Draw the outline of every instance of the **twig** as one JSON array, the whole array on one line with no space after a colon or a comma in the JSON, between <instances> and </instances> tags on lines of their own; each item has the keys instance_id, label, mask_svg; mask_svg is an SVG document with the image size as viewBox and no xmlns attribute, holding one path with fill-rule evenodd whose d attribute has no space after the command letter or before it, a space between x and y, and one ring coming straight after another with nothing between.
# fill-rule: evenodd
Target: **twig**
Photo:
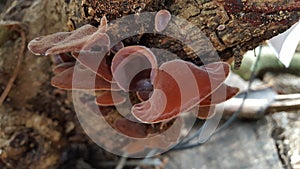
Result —
<instances>
[{"instance_id":1,"label":"twig","mask_svg":"<svg viewBox=\"0 0 300 169\"><path fill-rule=\"evenodd\" d=\"M280 94L282 95L277 95L275 98L276 101L285 100L287 100L300 99L300 94Z\"/></svg>"},{"instance_id":2,"label":"twig","mask_svg":"<svg viewBox=\"0 0 300 169\"><path fill-rule=\"evenodd\" d=\"M128 158L124 156L122 157L121 158L119 162L115 169L123 169L126 163L127 159Z\"/></svg>"},{"instance_id":3,"label":"twig","mask_svg":"<svg viewBox=\"0 0 300 169\"><path fill-rule=\"evenodd\" d=\"M9 22L0 22L0 26L4 26L8 27L13 30L19 33L21 37L21 46L19 51L17 63L13 73L6 86L3 92L0 97L0 106L1 106L11 90L11 89L16 78L20 70L22 61L24 57L24 53L26 45L26 36L25 32L22 28L22 26L20 22L11 21Z\"/></svg>"},{"instance_id":4,"label":"twig","mask_svg":"<svg viewBox=\"0 0 300 169\"><path fill-rule=\"evenodd\" d=\"M162 163L160 159L156 158L154 159L148 159L138 160L134 160L126 161L124 165L125 166L141 166L139 165L146 166L160 166ZM122 159L121 159L117 165L116 162L112 161L103 162L99 165L102 167L110 167L114 166L119 165Z\"/></svg>"},{"instance_id":5,"label":"twig","mask_svg":"<svg viewBox=\"0 0 300 169\"><path fill-rule=\"evenodd\" d=\"M295 99L291 100L283 100L272 102L269 106L266 111L268 113L274 113L284 111L289 112L296 111L300 109L300 99Z\"/></svg>"},{"instance_id":6,"label":"twig","mask_svg":"<svg viewBox=\"0 0 300 169\"><path fill-rule=\"evenodd\" d=\"M239 116L240 118L253 119L257 119L265 115L272 114L278 112L286 111L284 112L296 111L300 109L300 99L298 94L292 94L288 95L279 95L275 96L275 100L269 104L266 100L262 99L246 99L245 104ZM224 106L224 114L227 115L232 115L238 108L243 99L240 98L234 98L228 101L227 101L225 105ZM266 107L266 109L263 108Z\"/></svg>"},{"instance_id":7,"label":"twig","mask_svg":"<svg viewBox=\"0 0 300 169\"><path fill-rule=\"evenodd\" d=\"M86 163L84 160L80 159L81 160L78 160L76 168L77 167L78 168L91 169L96 169L92 167L91 168L90 164Z\"/></svg>"}]
</instances>

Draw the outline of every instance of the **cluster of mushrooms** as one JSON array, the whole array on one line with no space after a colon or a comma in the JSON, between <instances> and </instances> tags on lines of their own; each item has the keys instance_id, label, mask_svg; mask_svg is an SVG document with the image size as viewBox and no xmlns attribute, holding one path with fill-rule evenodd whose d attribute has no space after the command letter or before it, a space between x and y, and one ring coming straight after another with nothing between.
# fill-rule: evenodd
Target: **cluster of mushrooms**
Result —
<instances>
[{"instance_id":1,"label":"cluster of mushrooms","mask_svg":"<svg viewBox=\"0 0 300 169\"><path fill-rule=\"evenodd\" d=\"M214 106L231 98L239 91L237 88L226 85L224 82L228 75L231 67L225 62L216 62L201 66L197 66L192 63L178 59L171 60L159 65L157 61L157 56L147 47L138 45L126 46L121 42L111 47L109 36L106 33L108 29L107 19L104 15L98 28L88 24L70 32L60 32L49 35L36 38L31 41L28 45L29 50L36 55L54 55L57 60L57 64L53 70L55 74L51 81L52 85L58 88L68 90L90 90L99 91L96 98L95 102L100 108L121 105L128 101L128 98L124 96L124 93L134 95L138 101L131 107L131 114L138 122L131 121L124 118L117 120L115 127L125 134L134 137L146 137L147 133L145 125L151 125L163 122L168 122L178 117L181 113L186 112L196 107L199 111L196 115L198 118L205 119L212 117ZM156 32L162 32L168 25L172 15L166 10L161 10L156 14L155 21L155 28ZM129 135L121 126L136 127L142 128L134 130ZM92 83L83 79L94 75L95 79ZM75 72L77 77L82 77L82 79L74 80L73 76ZM143 125L135 125L140 122Z\"/></svg>"}]
</instances>

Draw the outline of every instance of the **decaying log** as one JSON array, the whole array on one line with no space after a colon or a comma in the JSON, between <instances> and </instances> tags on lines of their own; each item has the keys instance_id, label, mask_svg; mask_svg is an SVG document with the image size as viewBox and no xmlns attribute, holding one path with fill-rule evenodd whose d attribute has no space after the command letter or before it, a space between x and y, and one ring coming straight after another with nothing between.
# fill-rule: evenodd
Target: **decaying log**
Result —
<instances>
[{"instance_id":1,"label":"decaying log","mask_svg":"<svg viewBox=\"0 0 300 169\"><path fill-rule=\"evenodd\" d=\"M89 23L97 25L103 15L107 16L108 20L113 20L126 15L144 12L145 11L157 11L160 9L167 9L174 15L184 18L200 28L210 40L223 60L227 60L231 57L234 57L238 67L241 61L243 52L256 47L264 41L286 30L299 20L300 12L300 2L296 0L291 1L271 0L256 0L252 1L248 0L208 0L204 1L196 0L134 0L129 1L125 0L116 1L94 0L84 0L82 1L69 1L67 8L67 13L69 20L70 27L77 27L85 23ZM178 55L186 60L190 60L198 64L198 62L193 54L186 57ZM204 45L202 53L207 53L207 49ZM172 48L169 42L169 46L163 48ZM149 41L147 46L151 46Z\"/></svg>"}]
</instances>

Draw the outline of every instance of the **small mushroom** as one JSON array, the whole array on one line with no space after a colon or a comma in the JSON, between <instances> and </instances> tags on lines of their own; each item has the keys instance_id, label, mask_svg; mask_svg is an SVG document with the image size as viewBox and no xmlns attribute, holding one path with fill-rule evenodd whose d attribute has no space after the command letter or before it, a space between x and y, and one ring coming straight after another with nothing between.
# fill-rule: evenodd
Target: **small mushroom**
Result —
<instances>
[{"instance_id":1,"label":"small mushroom","mask_svg":"<svg viewBox=\"0 0 300 169\"><path fill-rule=\"evenodd\" d=\"M131 82L136 75L140 72L147 69L151 69L149 77L150 80L153 81L155 75L155 71L154 70L158 67L157 65L157 61L155 56L150 49L147 48L143 46L129 46L123 48L116 53L112 61L111 70L114 79L122 90L127 91L129 91L130 86Z\"/></svg>"},{"instance_id":2,"label":"small mushroom","mask_svg":"<svg viewBox=\"0 0 300 169\"><path fill-rule=\"evenodd\" d=\"M73 50L74 51L92 51L103 52L104 54L105 55L108 51L109 53L110 40L109 36L105 33L96 32L90 36L89 37L86 41L81 48Z\"/></svg>"},{"instance_id":3,"label":"small mushroom","mask_svg":"<svg viewBox=\"0 0 300 169\"><path fill-rule=\"evenodd\" d=\"M71 36L72 33L70 32L59 32L57 33L45 36L41 36L34 39L29 42L28 47L29 51L36 55L45 55L46 51L50 48L64 39L70 36Z\"/></svg>"},{"instance_id":4,"label":"small mushroom","mask_svg":"<svg viewBox=\"0 0 300 169\"><path fill-rule=\"evenodd\" d=\"M99 32L103 33L106 33L108 29L108 26L107 21L108 23L106 16L105 15L101 18L99 28L98 26Z\"/></svg>"},{"instance_id":5,"label":"small mushroom","mask_svg":"<svg viewBox=\"0 0 300 169\"><path fill-rule=\"evenodd\" d=\"M166 131L160 133L156 133L148 134L148 135L144 140L143 138L139 139L132 140L130 143L123 147L123 149L126 153L130 154L134 154L143 152L143 150L151 149L155 149L161 151L166 151L177 143L178 143L179 139L181 135L181 131L184 126L183 119L179 117L175 121Z\"/></svg>"},{"instance_id":6,"label":"small mushroom","mask_svg":"<svg viewBox=\"0 0 300 169\"><path fill-rule=\"evenodd\" d=\"M225 80L229 73L229 64L222 62L218 62L199 67L191 63L181 60L174 60L162 64L154 80L153 85L154 90L149 100L134 105L132 109L132 114L139 120L145 123L155 123L169 120L179 115L180 112L186 111L197 105L219 87ZM185 82L189 81L189 83Z\"/></svg>"},{"instance_id":7,"label":"small mushroom","mask_svg":"<svg viewBox=\"0 0 300 169\"><path fill-rule=\"evenodd\" d=\"M70 32L60 32L49 35L36 38L29 42L28 47L29 50L36 55L44 55L57 54L69 52L74 51L87 50L91 49L94 45L103 46L110 46L110 40L106 32L108 28L107 21L105 16L101 18L101 23L98 29L91 25L85 25L77 29Z\"/></svg>"},{"instance_id":8,"label":"small mushroom","mask_svg":"<svg viewBox=\"0 0 300 169\"><path fill-rule=\"evenodd\" d=\"M114 112L114 110L113 106L101 106L97 105L94 99L96 98L93 96L88 95L87 99L86 97L80 97L79 99L80 103L86 107L87 109L88 110L95 114L105 116L109 115L109 114Z\"/></svg>"},{"instance_id":9,"label":"small mushroom","mask_svg":"<svg viewBox=\"0 0 300 169\"><path fill-rule=\"evenodd\" d=\"M198 110L197 117L201 119L207 119L213 117L214 113L215 106L214 105L225 101L233 97L238 93L239 89L234 87L229 86L225 84L223 84L212 93L202 101L200 103L198 106ZM152 91L143 90L145 91L141 91L137 92L137 97L138 97L140 101L145 101L149 99L151 97ZM212 95L214 95L213 101L212 99Z\"/></svg>"},{"instance_id":10,"label":"small mushroom","mask_svg":"<svg viewBox=\"0 0 300 169\"><path fill-rule=\"evenodd\" d=\"M107 81L111 83L115 83L113 80L111 71L110 67L111 67L108 63L108 59L107 61L108 55L102 56L104 55L98 52L84 51L80 51L82 52L72 52L72 56L77 59L80 63Z\"/></svg>"},{"instance_id":11,"label":"small mushroom","mask_svg":"<svg viewBox=\"0 0 300 169\"><path fill-rule=\"evenodd\" d=\"M141 102L142 100L142 102L147 100L151 97L152 91L138 91L139 92L136 92L137 97Z\"/></svg>"},{"instance_id":12,"label":"small mushroom","mask_svg":"<svg viewBox=\"0 0 300 169\"><path fill-rule=\"evenodd\" d=\"M130 87L130 91L135 92L137 96L140 101L145 101L149 99L153 90L153 86L151 81L149 75L152 70L151 69L147 69L142 71L135 76L131 82Z\"/></svg>"},{"instance_id":13,"label":"small mushroom","mask_svg":"<svg viewBox=\"0 0 300 169\"><path fill-rule=\"evenodd\" d=\"M93 72L86 68L81 65L79 65L75 70L73 66L64 71L54 76L51 80L51 84L56 87L61 89L72 90L108 90L117 91L121 89L115 84L112 84L106 81L102 78L98 76ZM76 73L76 77L77 78L73 79L73 74Z\"/></svg>"},{"instance_id":14,"label":"small mushroom","mask_svg":"<svg viewBox=\"0 0 300 169\"><path fill-rule=\"evenodd\" d=\"M52 58L53 61L55 65L56 65L66 62L74 62L76 61L75 58L74 58L68 54L66 53L62 53L60 54L54 55Z\"/></svg>"},{"instance_id":15,"label":"small mushroom","mask_svg":"<svg viewBox=\"0 0 300 169\"><path fill-rule=\"evenodd\" d=\"M72 51L79 51L90 38L97 30L97 28L91 25L87 24L73 31L69 32L60 32L53 34L36 38L29 42L28 47L29 50L36 55L44 55L55 54L64 53Z\"/></svg>"},{"instance_id":16,"label":"small mushroom","mask_svg":"<svg viewBox=\"0 0 300 169\"><path fill-rule=\"evenodd\" d=\"M221 86L214 91L207 97L203 100L201 101L199 105L201 106L205 106L214 105L225 101L235 96L239 91L239 89L238 88L229 86L225 84L222 84Z\"/></svg>"},{"instance_id":17,"label":"small mushroom","mask_svg":"<svg viewBox=\"0 0 300 169\"><path fill-rule=\"evenodd\" d=\"M208 119L212 118L215 114L216 113L215 111L216 107L214 106L202 106L198 107L198 109L197 118L202 119Z\"/></svg>"},{"instance_id":18,"label":"small mushroom","mask_svg":"<svg viewBox=\"0 0 300 169\"><path fill-rule=\"evenodd\" d=\"M180 110L181 98L180 88L173 77L169 74L164 71L158 69L156 78L153 85L154 89L151 97L146 101L136 104L132 108L132 114L139 120L144 123L155 123L160 122L166 120L166 121L171 119L178 115Z\"/></svg>"},{"instance_id":19,"label":"small mushroom","mask_svg":"<svg viewBox=\"0 0 300 169\"><path fill-rule=\"evenodd\" d=\"M153 90L153 86L150 77L151 71L154 69L145 69L140 72L136 74L136 75L131 81L129 86L129 90L135 92L149 91L151 92Z\"/></svg>"},{"instance_id":20,"label":"small mushroom","mask_svg":"<svg viewBox=\"0 0 300 169\"><path fill-rule=\"evenodd\" d=\"M53 72L56 74L60 73L70 68L71 66L72 68L75 64L75 62L65 62L63 63L62 63L54 67Z\"/></svg>"},{"instance_id":21,"label":"small mushroom","mask_svg":"<svg viewBox=\"0 0 300 169\"><path fill-rule=\"evenodd\" d=\"M115 54L120 50L125 47L124 46L124 45L121 41L119 42L115 45L112 47L110 51L114 54Z\"/></svg>"},{"instance_id":22,"label":"small mushroom","mask_svg":"<svg viewBox=\"0 0 300 169\"><path fill-rule=\"evenodd\" d=\"M147 137L147 125L131 121L125 118L120 118L115 121L114 126L118 131L125 135L129 137L138 138L143 138Z\"/></svg>"},{"instance_id":23,"label":"small mushroom","mask_svg":"<svg viewBox=\"0 0 300 169\"><path fill-rule=\"evenodd\" d=\"M163 32L161 31L165 30L169 23L171 19L171 15L169 11L165 10L161 10L159 11L158 11L155 17L155 30L158 32Z\"/></svg>"},{"instance_id":24,"label":"small mushroom","mask_svg":"<svg viewBox=\"0 0 300 169\"><path fill-rule=\"evenodd\" d=\"M96 103L100 106L111 106L123 104L125 101L126 103L126 98L121 95L120 94L119 92L107 91L105 91L105 92L101 94L101 95L96 98Z\"/></svg>"},{"instance_id":25,"label":"small mushroom","mask_svg":"<svg viewBox=\"0 0 300 169\"><path fill-rule=\"evenodd\" d=\"M203 100L202 100L198 106L198 110L197 117L200 119L207 119L212 118L215 114L216 113L215 108L215 104L218 104L227 100L228 100L236 95L239 91L239 89L238 88L229 86L225 84L223 84L218 88L216 90Z\"/></svg>"}]
</instances>

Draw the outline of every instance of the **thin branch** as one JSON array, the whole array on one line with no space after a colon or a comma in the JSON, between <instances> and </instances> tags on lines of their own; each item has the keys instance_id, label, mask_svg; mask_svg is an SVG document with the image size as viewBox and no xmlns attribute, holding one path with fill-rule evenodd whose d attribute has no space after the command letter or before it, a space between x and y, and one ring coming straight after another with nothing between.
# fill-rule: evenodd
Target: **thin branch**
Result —
<instances>
[{"instance_id":1,"label":"thin branch","mask_svg":"<svg viewBox=\"0 0 300 169\"><path fill-rule=\"evenodd\" d=\"M127 159L127 157L123 157L125 156L121 157L121 158L118 164L115 169L123 169L126 163Z\"/></svg>"},{"instance_id":2,"label":"thin branch","mask_svg":"<svg viewBox=\"0 0 300 169\"><path fill-rule=\"evenodd\" d=\"M152 166L157 167L155 166L160 166L162 165L162 161L158 158L152 159L145 158L147 159L139 160L132 160L126 161L123 167L126 166ZM117 163L114 161L109 161L103 162L100 164L102 168L103 167L109 167L116 166L120 164L121 161L122 163L122 159ZM121 164L120 166L122 166Z\"/></svg>"},{"instance_id":3,"label":"thin branch","mask_svg":"<svg viewBox=\"0 0 300 169\"><path fill-rule=\"evenodd\" d=\"M3 92L0 97L0 106L1 106L11 90L11 89L18 74L20 70L22 61L23 61L25 48L26 46L26 36L25 32L22 27L22 24L19 22L12 21L8 22L0 22L0 26L4 26L8 27L13 30L19 33L21 37L21 46L19 51L17 63L13 73L6 86Z\"/></svg>"},{"instance_id":4,"label":"thin branch","mask_svg":"<svg viewBox=\"0 0 300 169\"><path fill-rule=\"evenodd\" d=\"M253 119L257 119L265 115L271 114L284 111L287 112L292 112L296 111L300 109L300 95L298 94L289 94L287 95L279 95L275 96L275 100L273 102L269 103L266 101L262 99L246 99L245 104L239 116L240 118ZM238 108L242 101L242 99L240 98L234 98L228 101L227 101L225 105L224 106L224 114L227 115L232 115Z\"/></svg>"}]
</instances>

